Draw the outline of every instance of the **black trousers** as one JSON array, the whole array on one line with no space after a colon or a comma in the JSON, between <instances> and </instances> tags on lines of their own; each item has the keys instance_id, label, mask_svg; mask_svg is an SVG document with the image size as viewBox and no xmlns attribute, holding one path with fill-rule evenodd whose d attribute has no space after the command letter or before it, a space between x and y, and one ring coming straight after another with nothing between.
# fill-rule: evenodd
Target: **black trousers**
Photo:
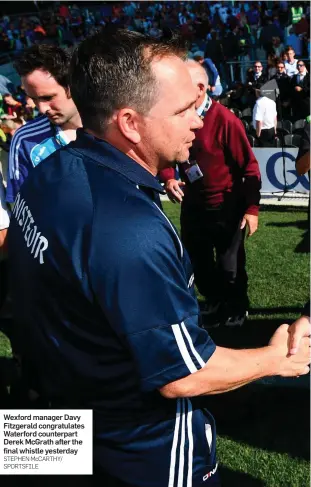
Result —
<instances>
[{"instance_id":1,"label":"black trousers","mask_svg":"<svg viewBox=\"0 0 311 487\"><path fill-rule=\"evenodd\" d=\"M275 128L271 128L269 129L263 129L262 128L261 133L258 139L259 141L259 145L262 147L274 147L275 132Z\"/></svg>"},{"instance_id":2,"label":"black trousers","mask_svg":"<svg viewBox=\"0 0 311 487\"><path fill-rule=\"evenodd\" d=\"M241 212L235 207L230 205L226 208L221 207L216 209L196 209L182 206L181 215L181 234L182 240L188 252L194 269L195 283L199 291L205 298L208 304L220 304L238 313L247 310L249 303L247 293L247 275L245 267L246 260L245 256L244 241L245 231L240 229L241 219Z\"/></svg>"}]
</instances>

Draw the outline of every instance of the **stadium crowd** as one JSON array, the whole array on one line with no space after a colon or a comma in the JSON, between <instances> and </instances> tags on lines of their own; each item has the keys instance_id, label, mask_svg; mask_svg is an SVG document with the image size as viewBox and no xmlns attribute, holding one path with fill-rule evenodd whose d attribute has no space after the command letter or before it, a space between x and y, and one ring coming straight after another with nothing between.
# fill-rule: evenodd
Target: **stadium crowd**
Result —
<instances>
[{"instance_id":1,"label":"stadium crowd","mask_svg":"<svg viewBox=\"0 0 311 487\"><path fill-rule=\"evenodd\" d=\"M4 14L0 21L0 52L10 54L13 60L26 48L34 44L47 44L70 48L98 30L120 27L144 33L156 38L167 38L176 30L189 48L188 55L203 64L209 77L209 95L234 111L242 120L252 145L271 145L280 146L281 142L296 146L300 139L292 137L301 133L304 122L294 123L309 116L310 90L309 63L304 61L310 57L310 7L308 2L244 2L228 1L224 2L104 2L100 5L63 4L55 1L56 6L35 15L10 17ZM39 114L34 104L20 86L16 87L0 75L0 95L1 137L2 143L8 144L16 129ZM270 79L275 79L281 92L277 108L270 103L267 125L264 120L263 127L271 129L272 114L277 110L278 118L275 123L274 139L260 138L253 112L259 89ZM255 110L258 117L258 102ZM284 135L288 136L286 140L282 139Z\"/></svg>"}]
</instances>

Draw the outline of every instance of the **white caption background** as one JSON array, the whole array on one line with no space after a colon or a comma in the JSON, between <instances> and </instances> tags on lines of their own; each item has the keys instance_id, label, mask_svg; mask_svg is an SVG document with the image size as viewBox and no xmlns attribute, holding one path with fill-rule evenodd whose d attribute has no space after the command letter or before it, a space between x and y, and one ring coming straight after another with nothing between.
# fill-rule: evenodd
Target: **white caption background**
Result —
<instances>
[{"instance_id":1,"label":"white caption background","mask_svg":"<svg viewBox=\"0 0 311 487\"><path fill-rule=\"evenodd\" d=\"M93 419L92 410L6 410L0 409L0 475L28 475L54 475L91 475L93 468Z\"/></svg>"}]
</instances>

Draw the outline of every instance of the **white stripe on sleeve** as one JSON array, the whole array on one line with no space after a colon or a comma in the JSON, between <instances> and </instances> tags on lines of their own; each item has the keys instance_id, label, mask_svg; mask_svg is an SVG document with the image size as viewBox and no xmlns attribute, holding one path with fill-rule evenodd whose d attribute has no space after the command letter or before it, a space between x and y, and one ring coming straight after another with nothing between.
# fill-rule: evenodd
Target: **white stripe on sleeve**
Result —
<instances>
[{"instance_id":1,"label":"white stripe on sleeve","mask_svg":"<svg viewBox=\"0 0 311 487\"><path fill-rule=\"evenodd\" d=\"M183 321L181 325L181 326L184 333L188 341L190 349L198 361L202 368L203 366L204 368L205 363L197 351L195 350L193 342L191 337Z\"/></svg>"},{"instance_id":2,"label":"white stripe on sleeve","mask_svg":"<svg viewBox=\"0 0 311 487\"><path fill-rule=\"evenodd\" d=\"M180 352L190 372L193 373L197 371L198 370L189 353L184 340L182 333L180 329L180 325L176 324L175 324L171 326Z\"/></svg>"}]
</instances>

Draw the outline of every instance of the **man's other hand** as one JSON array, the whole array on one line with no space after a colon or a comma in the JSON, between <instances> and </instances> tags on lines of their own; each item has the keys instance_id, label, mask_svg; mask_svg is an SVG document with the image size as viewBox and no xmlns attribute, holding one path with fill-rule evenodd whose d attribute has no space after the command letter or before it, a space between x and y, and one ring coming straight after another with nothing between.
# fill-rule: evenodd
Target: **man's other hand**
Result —
<instances>
[{"instance_id":1,"label":"man's other hand","mask_svg":"<svg viewBox=\"0 0 311 487\"><path fill-rule=\"evenodd\" d=\"M247 224L248 230L248 237L252 236L256 231L258 227L258 216L249 214L245 214L242 220L240 229L241 228L242 230Z\"/></svg>"},{"instance_id":2,"label":"man's other hand","mask_svg":"<svg viewBox=\"0 0 311 487\"><path fill-rule=\"evenodd\" d=\"M183 198L184 194L181 188L186 185L185 184L185 183L179 180L173 179L171 179L166 182L165 188L168 196L170 200L174 203L176 202L181 203Z\"/></svg>"},{"instance_id":3,"label":"man's other hand","mask_svg":"<svg viewBox=\"0 0 311 487\"><path fill-rule=\"evenodd\" d=\"M278 362L277 368L278 370L278 375L285 377L296 377L307 374L309 372L310 356L310 342L309 337L304 337L300 339L299 347L295 355L290 355L288 351L290 344L290 335L289 326L283 323L276 331L269 342L269 346L274 348L275 357Z\"/></svg>"},{"instance_id":4,"label":"man's other hand","mask_svg":"<svg viewBox=\"0 0 311 487\"><path fill-rule=\"evenodd\" d=\"M300 343L302 338L306 337L310 337L311 333L311 326L309 318L306 316L302 316L298 319L290 326L288 331L290 335L289 340L289 354L293 355L297 353L299 348Z\"/></svg>"}]
</instances>

